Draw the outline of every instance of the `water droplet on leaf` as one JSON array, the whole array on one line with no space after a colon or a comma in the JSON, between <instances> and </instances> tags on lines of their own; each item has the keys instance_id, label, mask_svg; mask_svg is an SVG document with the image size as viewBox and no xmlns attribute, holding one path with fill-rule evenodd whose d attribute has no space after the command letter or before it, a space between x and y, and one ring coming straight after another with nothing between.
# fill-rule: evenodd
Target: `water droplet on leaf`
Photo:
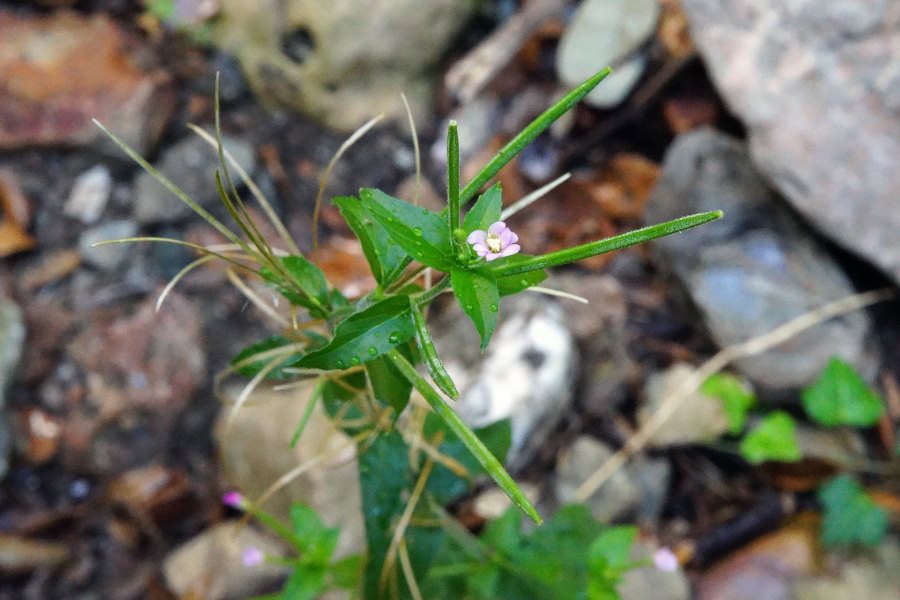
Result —
<instances>
[{"instance_id":1,"label":"water droplet on leaf","mask_svg":"<svg viewBox=\"0 0 900 600\"><path fill-rule=\"evenodd\" d=\"M353 365L359 365L361 361L359 357L355 356L353 356L352 358L351 356L350 363Z\"/></svg>"},{"instance_id":2,"label":"water droplet on leaf","mask_svg":"<svg viewBox=\"0 0 900 600\"><path fill-rule=\"evenodd\" d=\"M378 351L376 347L372 346L373 347L369 347L367 351L371 356L376 356L378 353Z\"/></svg>"},{"instance_id":3,"label":"water droplet on leaf","mask_svg":"<svg viewBox=\"0 0 900 600\"><path fill-rule=\"evenodd\" d=\"M489 307L490 311L495 312L497 312L498 308L499 307L495 304L491 304Z\"/></svg>"}]
</instances>

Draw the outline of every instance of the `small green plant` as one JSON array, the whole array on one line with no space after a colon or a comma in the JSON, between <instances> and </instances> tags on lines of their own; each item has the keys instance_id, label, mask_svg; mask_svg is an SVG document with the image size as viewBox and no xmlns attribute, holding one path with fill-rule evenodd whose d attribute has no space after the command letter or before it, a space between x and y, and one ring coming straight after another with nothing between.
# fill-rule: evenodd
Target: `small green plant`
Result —
<instances>
[{"instance_id":1,"label":"small green plant","mask_svg":"<svg viewBox=\"0 0 900 600\"><path fill-rule=\"evenodd\" d=\"M814 422L825 427L853 426L858 427L869 427L877 424L884 411L884 403L878 393L867 384L852 366L837 358L832 358L816 382L802 391L802 405L807 416ZM876 505L871 496L849 475L841 474L827 480L818 487L818 498L823 508L822 541L827 545L846 545L853 544L876 545L886 533L888 523L885 511ZM804 458L796 436L796 420L785 411L778 410L766 414L741 440L738 451L751 465L767 462L796 462ZM738 435L744 429L749 411L757 402L755 394L739 379L730 374L720 373L709 378L702 387L703 392L720 399L729 418L732 435Z\"/></svg>"},{"instance_id":2,"label":"small green plant","mask_svg":"<svg viewBox=\"0 0 900 600\"><path fill-rule=\"evenodd\" d=\"M378 286L359 298L347 298L331 285L313 259L303 255L263 196L239 170L279 234L285 250L277 250L262 236L233 183L222 142L216 87L216 137L220 166L214 179L221 200L239 231L227 227L156 170L115 135L106 132L132 158L231 242L213 249L164 238L134 238L119 241L158 241L192 246L203 255L177 275L166 291L190 270L215 257L230 263L232 279L257 306L276 312L240 281L239 273L258 277L287 300L292 310L289 321L275 314L285 330L242 351L231 364L234 371L251 379L231 411L233 420L254 387L264 380L294 379L307 382L313 389L307 414L298 426L295 441L301 435L313 405L320 401L337 424L356 441L368 553L363 575L363 598L419 596L416 580L429 571L445 535L437 510L467 491L476 473L484 470L524 514L539 524L543 520L501 463L509 442L508 426L502 423L474 433L447 403L460 396L435 349L423 312L438 295L451 291L480 336L482 351L488 346L498 321L502 298L530 289L545 280L547 269L679 232L722 217L720 210L694 215L537 257L525 254L528 245L505 225L500 185L481 190L512 158L594 88L609 72L608 68L591 77L545 111L497 153L469 183L460 185L458 130L452 121L448 131L447 207L441 212L429 211L375 189L363 188L358 195L335 198L334 203L358 239ZM624 568L617 554L605 554L598 545L592 559L592 577L606 581ZM419 285L425 270L445 274L433 287ZM328 557L325 552L306 567L327 571ZM546 561L555 565L561 582L572 561ZM428 406L409 405L413 388ZM532 541L546 539L555 529L539 529ZM416 364L423 363L431 382L417 372ZM309 528L319 537L328 537L321 529ZM521 562L526 555L519 553L509 559ZM315 214L325 185L323 177ZM314 222L313 258L317 247Z\"/></svg>"}]
</instances>

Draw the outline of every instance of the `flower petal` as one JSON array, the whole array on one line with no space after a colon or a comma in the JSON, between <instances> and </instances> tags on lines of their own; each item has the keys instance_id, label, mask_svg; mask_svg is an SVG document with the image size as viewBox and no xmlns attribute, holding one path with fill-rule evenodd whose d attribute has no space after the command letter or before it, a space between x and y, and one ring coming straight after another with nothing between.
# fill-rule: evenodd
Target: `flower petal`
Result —
<instances>
[{"instance_id":1,"label":"flower petal","mask_svg":"<svg viewBox=\"0 0 900 600\"><path fill-rule=\"evenodd\" d=\"M507 228L498 236L501 244L501 247L504 248L513 242L513 236L516 236L511 230Z\"/></svg>"},{"instance_id":2,"label":"flower petal","mask_svg":"<svg viewBox=\"0 0 900 600\"><path fill-rule=\"evenodd\" d=\"M512 255L518 253L522 248L517 244L511 244L502 250L499 256L504 257Z\"/></svg>"},{"instance_id":3,"label":"flower petal","mask_svg":"<svg viewBox=\"0 0 900 600\"><path fill-rule=\"evenodd\" d=\"M510 242L511 243L517 243L519 238L518 235L510 230L511 236L512 236Z\"/></svg>"},{"instance_id":4,"label":"flower petal","mask_svg":"<svg viewBox=\"0 0 900 600\"><path fill-rule=\"evenodd\" d=\"M496 259L501 257L501 253L488 253L485 257L487 261L492 261Z\"/></svg>"},{"instance_id":5,"label":"flower petal","mask_svg":"<svg viewBox=\"0 0 900 600\"><path fill-rule=\"evenodd\" d=\"M503 221L499 221L492 224L488 229L488 233L496 236L500 236L503 231L507 229L506 225Z\"/></svg>"},{"instance_id":6,"label":"flower petal","mask_svg":"<svg viewBox=\"0 0 900 600\"><path fill-rule=\"evenodd\" d=\"M484 256L490 253L488 248L485 243L474 243L473 248L479 256Z\"/></svg>"},{"instance_id":7,"label":"flower petal","mask_svg":"<svg viewBox=\"0 0 900 600\"><path fill-rule=\"evenodd\" d=\"M467 236L466 240L469 244L484 243L487 236L487 232L480 230L474 230Z\"/></svg>"}]
</instances>

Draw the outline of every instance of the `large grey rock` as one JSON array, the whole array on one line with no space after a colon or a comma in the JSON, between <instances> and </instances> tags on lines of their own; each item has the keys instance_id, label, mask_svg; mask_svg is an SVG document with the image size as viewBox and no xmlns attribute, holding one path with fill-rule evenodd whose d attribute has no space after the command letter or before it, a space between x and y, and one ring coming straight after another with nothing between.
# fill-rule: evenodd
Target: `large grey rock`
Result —
<instances>
[{"instance_id":1,"label":"large grey rock","mask_svg":"<svg viewBox=\"0 0 900 600\"><path fill-rule=\"evenodd\" d=\"M723 348L768 332L797 316L855 292L846 276L752 167L747 150L740 141L706 128L680 136L668 151L661 176L646 207L647 222L658 222L695 212L724 209L726 218L689 231L657 240L654 245L659 261L669 267L685 286L714 340ZM836 355L856 366L864 374L871 377L877 365L870 347L870 321L864 312L856 312L821 324L760 355L738 361L737 366L750 379L767 391L790 389L810 384L820 373L831 356Z\"/></svg>"},{"instance_id":2,"label":"large grey rock","mask_svg":"<svg viewBox=\"0 0 900 600\"><path fill-rule=\"evenodd\" d=\"M282 545L258 531L251 525L245 525L235 520L220 523L202 532L173 550L164 559L162 570L168 587L179 597L201 597L208 600L237 600L277 589L279 583L290 573L286 566L268 563L252 566L244 566L241 556L249 549L257 549L274 562L285 557L286 553Z\"/></svg>"},{"instance_id":3,"label":"large grey rock","mask_svg":"<svg viewBox=\"0 0 900 600\"><path fill-rule=\"evenodd\" d=\"M886 271L900 283L900 211L898 207L900 139L900 3L892 0L832 0L826 3L815 0L682 0L694 40L728 106L747 124L753 161L797 209L824 233Z\"/></svg>"},{"instance_id":4,"label":"large grey rock","mask_svg":"<svg viewBox=\"0 0 900 600\"><path fill-rule=\"evenodd\" d=\"M329 418L318 402L303 433L295 447L291 448L291 438L306 409L311 388L294 388L278 391L262 386L254 391L229 429L230 406L242 391L242 385L227 385L222 392L226 405L216 427L216 437L220 447L223 469L230 482L250 499L256 499L281 477L303 463L309 463L306 471L294 478L261 508L287 523L292 502L301 502L311 506L328 526L341 528L336 556L343 556L363 552L365 542L355 445Z\"/></svg>"},{"instance_id":5,"label":"large grey rock","mask_svg":"<svg viewBox=\"0 0 900 600\"><path fill-rule=\"evenodd\" d=\"M611 458L614 452L609 446L594 438L587 436L580 436L571 446L561 453L556 468L555 492L557 500L563 505L575 501L575 494L579 487L602 465ZM641 501L641 488L632 476L630 469L624 468L614 473L586 502L594 518L606 523L631 516L638 508Z\"/></svg>"},{"instance_id":6,"label":"large grey rock","mask_svg":"<svg viewBox=\"0 0 900 600\"><path fill-rule=\"evenodd\" d=\"M9 456L11 448L11 442L5 416L5 395L14 375L21 354L25 336L25 328L21 310L15 303L0 296L0 480L7 473Z\"/></svg>"},{"instance_id":7,"label":"large grey rock","mask_svg":"<svg viewBox=\"0 0 900 600\"><path fill-rule=\"evenodd\" d=\"M558 303L534 293L503 300L499 325L484 356L478 353L479 343L474 328L455 304L437 327L435 338L438 350L463 397L453 406L471 427L482 427L506 418L511 420L512 441L506 462L509 469L517 470L526 464L571 407L579 357L571 334L566 324L563 310Z\"/></svg>"},{"instance_id":8,"label":"large grey rock","mask_svg":"<svg viewBox=\"0 0 900 600\"><path fill-rule=\"evenodd\" d=\"M252 87L266 102L289 106L334 128L353 130L380 112L402 117L406 114L398 94L405 92L416 115L424 117L436 66L472 12L473 0L379 0L373 3L354 0L222 0L213 38L219 46L237 56Z\"/></svg>"},{"instance_id":9,"label":"large grey rock","mask_svg":"<svg viewBox=\"0 0 900 600\"><path fill-rule=\"evenodd\" d=\"M828 557L829 572L823 575L813 576L797 579L791 587L793 600L841 600L851 598L855 600L884 600L897 598L900 588L900 542L896 536L888 536L879 547L869 551L857 550L834 553Z\"/></svg>"},{"instance_id":10,"label":"large grey rock","mask_svg":"<svg viewBox=\"0 0 900 600\"><path fill-rule=\"evenodd\" d=\"M219 164L216 150L200 137L192 134L166 149L154 167L201 205L207 205L218 200L214 176L215 171ZM142 171L136 181L133 211L135 219L141 224L170 223L193 213L191 209L148 173ZM238 163L252 176L255 166L255 152L247 142L225 136L222 144ZM240 185L240 178L231 167L229 171L235 184Z\"/></svg>"},{"instance_id":11,"label":"large grey rock","mask_svg":"<svg viewBox=\"0 0 900 600\"><path fill-rule=\"evenodd\" d=\"M557 72L561 80L569 86L575 86L603 68L624 60L621 64L616 64L614 72L586 97L586 102L600 108L611 108L622 102L645 70L646 60L642 55L631 56L653 33L660 14L660 3L656 0L585 0L573 16L560 41L557 54Z\"/></svg>"}]
</instances>

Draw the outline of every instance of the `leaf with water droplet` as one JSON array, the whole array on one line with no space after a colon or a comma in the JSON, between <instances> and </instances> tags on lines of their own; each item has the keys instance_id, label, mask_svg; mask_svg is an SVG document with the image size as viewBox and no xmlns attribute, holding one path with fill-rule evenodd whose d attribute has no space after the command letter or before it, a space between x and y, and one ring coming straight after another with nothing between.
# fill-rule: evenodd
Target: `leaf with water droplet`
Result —
<instances>
[{"instance_id":1,"label":"leaf with water droplet","mask_svg":"<svg viewBox=\"0 0 900 600\"><path fill-rule=\"evenodd\" d=\"M396 279L409 263L411 259L403 249L395 243L382 225L373 221L358 198L349 196L336 198L332 201L338 208L347 223L359 240L364 254L369 264L376 281L383 286L387 285Z\"/></svg>"},{"instance_id":2,"label":"leaf with water droplet","mask_svg":"<svg viewBox=\"0 0 900 600\"><path fill-rule=\"evenodd\" d=\"M481 338L481 350L485 351L496 326L498 314L497 309L491 310L491 306L498 306L500 297L496 281L477 272L460 268L453 268L451 272L451 285L454 293L466 313L474 324Z\"/></svg>"},{"instance_id":3,"label":"leaf with water droplet","mask_svg":"<svg viewBox=\"0 0 900 600\"><path fill-rule=\"evenodd\" d=\"M390 237L406 252L425 265L446 272L454 265L454 255L446 222L439 214L416 207L404 201L390 196L378 190L366 188L360 191L360 201L369 215L384 228Z\"/></svg>"},{"instance_id":4,"label":"leaf with water droplet","mask_svg":"<svg viewBox=\"0 0 900 600\"><path fill-rule=\"evenodd\" d=\"M399 295L384 299L355 314L351 315L336 325L334 337L323 347L308 354L296 362L295 366L300 368L341 369L349 365L357 365L374 359L393 349L397 344L411 339L415 333L410 311L409 296ZM369 348L373 348L377 351L373 355Z\"/></svg>"},{"instance_id":5,"label":"leaf with water droplet","mask_svg":"<svg viewBox=\"0 0 900 600\"><path fill-rule=\"evenodd\" d=\"M475 230L481 230L486 231L490 225L500 220L502 205L502 189L499 183L493 186L483 193L472 207L466 214L463 220L463 228L468 234Z\"/></svg>"}]
</instances>

